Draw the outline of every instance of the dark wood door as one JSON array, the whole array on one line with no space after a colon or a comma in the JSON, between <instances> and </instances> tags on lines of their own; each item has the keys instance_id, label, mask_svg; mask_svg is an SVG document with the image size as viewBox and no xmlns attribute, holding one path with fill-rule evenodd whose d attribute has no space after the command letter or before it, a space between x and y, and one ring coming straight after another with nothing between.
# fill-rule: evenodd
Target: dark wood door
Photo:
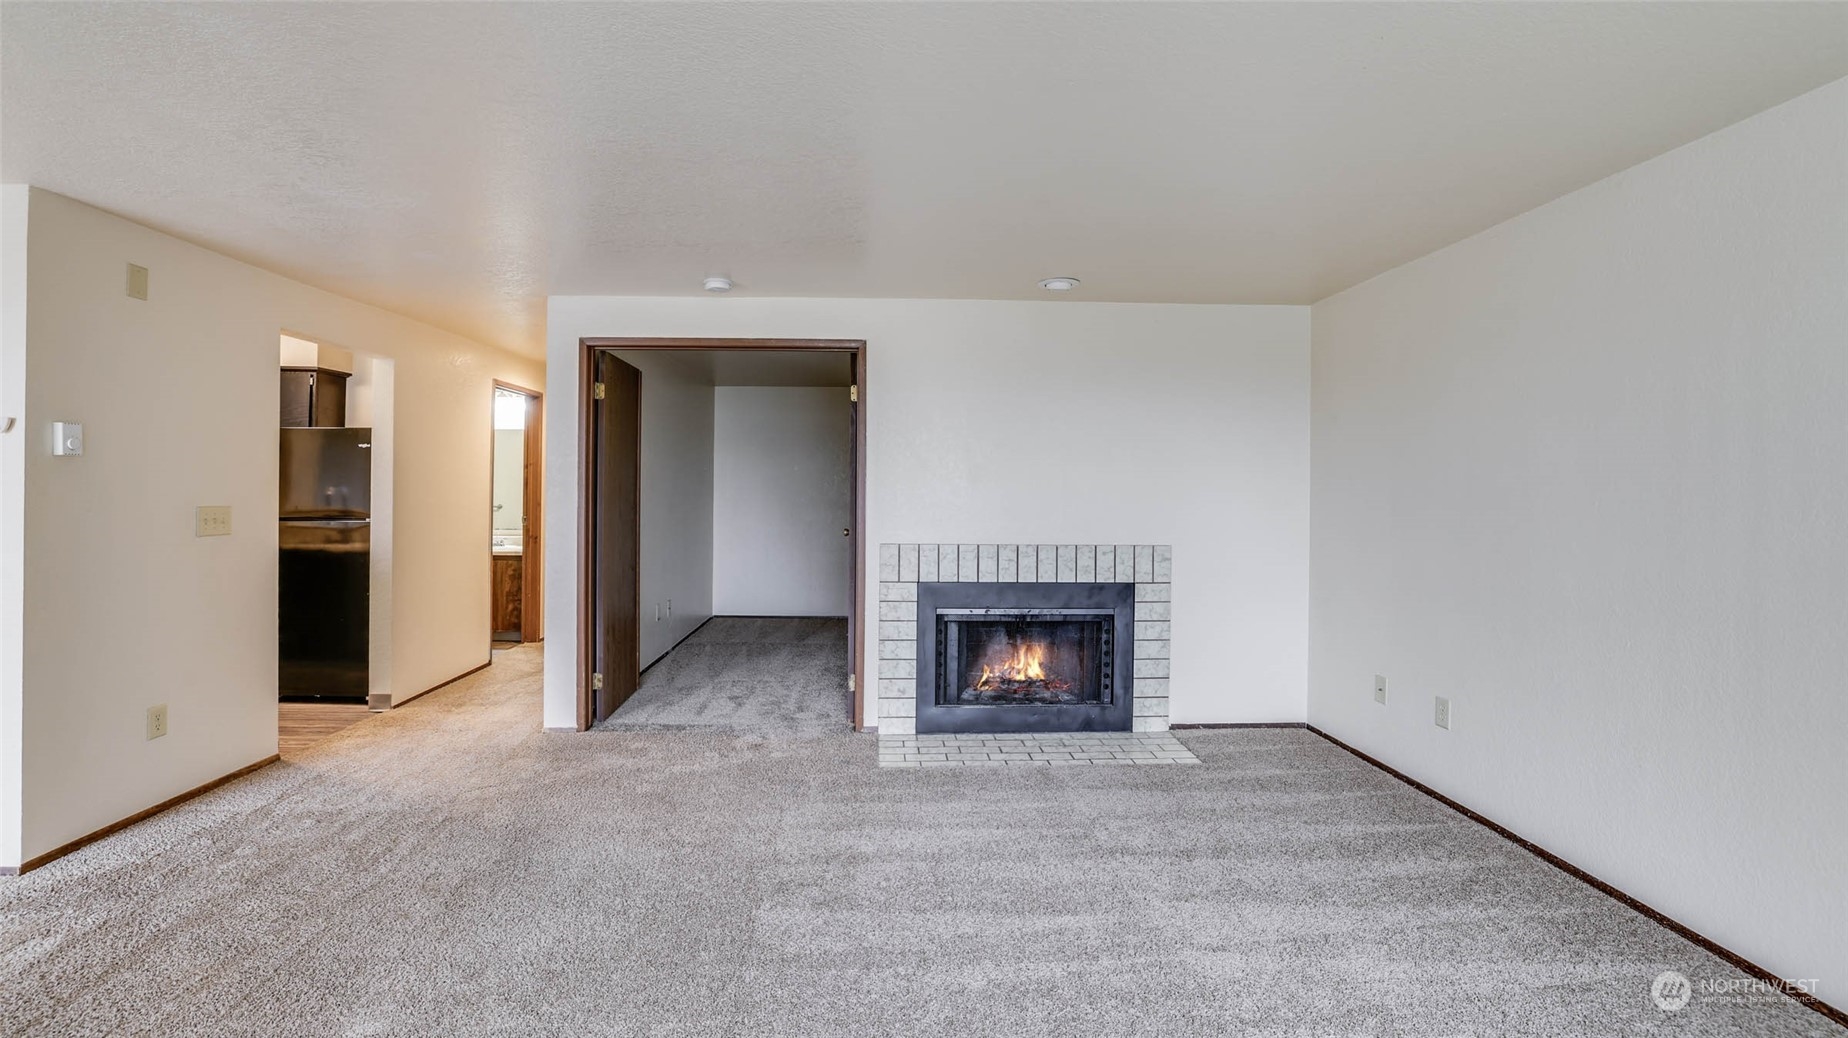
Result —
<instances>
[{"instance_id":1,"label":"dark wood door","mask_svg":"<svg viewBox=\"0 0 1848 1038\"><path fill-rule=\"evenodd\" d=\"M592 722L601 722L634 693L639 680L639 457L641 372L605 351L598 351L594 371L602 395L594 403L596 457L594 530L596 563L594 586L595 672L601 676L602 688L594 690Z\"/></svg>"},{"instance_id":2,"label":"dark wood door","mask_svg":"<svg viewBox=\"0 0 1848 1038\"><path fill-rule=\"evenodd\" d=\"M526 397L523 461L523 551L520 608L521 641L536 642L543 638L543 525L542 518L543 490L543 418L541 396L531 395Z\"/></svg>"}]
</instances>

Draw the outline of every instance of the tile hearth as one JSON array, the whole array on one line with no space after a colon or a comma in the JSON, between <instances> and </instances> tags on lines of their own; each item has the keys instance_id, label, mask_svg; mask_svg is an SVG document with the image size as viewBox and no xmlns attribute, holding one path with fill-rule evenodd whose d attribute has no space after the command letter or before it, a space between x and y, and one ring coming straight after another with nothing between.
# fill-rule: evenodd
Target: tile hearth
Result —
<instances>
[{"instance_id":1,"label":"tile hearth","mask_svg":"<svg viewBox=\"0 0 1848 1038\"><path fill-rule=\"evenodd\" d=\"M878 737L878 766L884 768L967 766L1051 766L1148 764L1152 765L1199 764L1198 758L1170 733L1101 732L1093 733L882 735Z\"/></svg>"}]
</instances>

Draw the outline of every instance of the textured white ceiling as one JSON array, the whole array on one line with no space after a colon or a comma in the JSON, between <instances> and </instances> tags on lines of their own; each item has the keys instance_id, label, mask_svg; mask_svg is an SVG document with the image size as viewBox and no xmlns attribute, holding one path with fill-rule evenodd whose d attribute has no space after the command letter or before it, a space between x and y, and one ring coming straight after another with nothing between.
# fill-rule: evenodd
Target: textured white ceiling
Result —
<instances>
[{"instance_id":1,"label":"textured white ceiling","mask_svg":"<svg viewBox=\"0 0 1848 1038\"><path fill-rule=\"evenodd\" d=\"M1085 279L1075 299L1306 303L1847 73L1848 5L1824 3L1116 4L4 4L0 10L0 176L63 193L300 278L512 349L540 350L546 294L696 294L702 274L730 274L739 294L1042 298L1036 280L1059 273Z\"/></svg>"}]
</instances>

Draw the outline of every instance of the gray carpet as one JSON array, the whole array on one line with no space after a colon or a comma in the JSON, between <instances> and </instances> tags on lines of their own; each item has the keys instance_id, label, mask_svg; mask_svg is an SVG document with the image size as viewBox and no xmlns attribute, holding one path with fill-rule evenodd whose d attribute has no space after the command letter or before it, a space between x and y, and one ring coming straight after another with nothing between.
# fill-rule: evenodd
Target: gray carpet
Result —
<instances>
[{"instance_id":1,"label":"gray carpet","mask_svg":"<svg viewBox=\"0 0 1848 1038\"><path fill-rule=\"evenodd\" d=\"M645 671L636 693L599 727L607 729L700 729L746 733L839 733L851 730L852 706L846 683L850 667L846 620L826 618L721 617L714 617Z\"/></svg>"},{"instance_id":2,"label":"gray carpet","mask_svg":"<svg viewBox=\"0 0 1848 1038\"><path fill-rule=\"evenodd\" d=\"M680 731L541 732L538 649L531 645L500 654L491 669L343 732L301 754L18 879L0 881L0 1035L758 1036L1609 1035L1838 1035L1824 1019L1785 1000L1726 1006L1701 997L1673 1016L1650 1003L1648 984L1665 967L1699 980L1737 975L1721 962L1299 729L1182 733L1204 764L1185 768L876 770L872 736Z\"/></svg>"}]
</instances>

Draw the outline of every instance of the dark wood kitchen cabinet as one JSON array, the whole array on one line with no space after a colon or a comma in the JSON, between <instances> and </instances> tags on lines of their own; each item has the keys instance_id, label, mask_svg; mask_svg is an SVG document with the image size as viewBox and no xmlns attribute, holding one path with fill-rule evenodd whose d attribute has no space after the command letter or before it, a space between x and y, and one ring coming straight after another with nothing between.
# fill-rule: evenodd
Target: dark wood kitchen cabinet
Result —
<instances>
[{"instance_id":1,"label":"dark wood kitchen cabinet","mask_svg":"<svg viewBox=\"0 0 1848 1038\"><path fill-rule=\"evenodd\" d=\"M509 555L495 554L492 561L492 595L493 631L496 636L516 641L521 640L523 559L522 555Z\"/></svg>"},{"instance_id":2,"label":"dark wood kitchen cabinet","mask_svg":"<svg viewBox=\"0 0 1848 1038\"><path fill-rule=\"evenodd\" d=\"M285 428L306 427L342 427L346 425L346 384L350 374L323 368L284 367L281 371L281 426Z\"/></svg>"}]
</instances>

